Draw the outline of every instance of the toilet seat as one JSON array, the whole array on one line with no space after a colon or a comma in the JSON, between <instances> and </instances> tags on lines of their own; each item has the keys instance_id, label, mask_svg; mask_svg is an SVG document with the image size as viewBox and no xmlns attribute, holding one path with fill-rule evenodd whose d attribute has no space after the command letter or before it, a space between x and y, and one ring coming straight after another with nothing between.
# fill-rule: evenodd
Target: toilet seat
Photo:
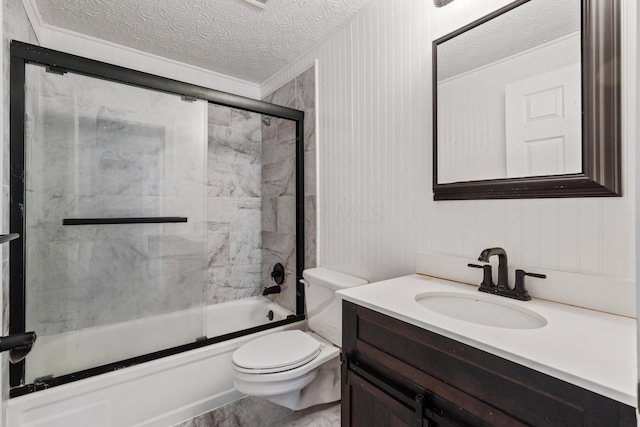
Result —
<instances>
[{"instance_id":1,"label":"toilet seat","mask_svg":"<svg viewBox=\"0 0 640 427\"><path fill-rule=\"evenodd\" d=\"M260 337L242 346L234 352L232 359L235 371L253 374L265 374L281 372L294 369L304 365L315 359L320 353L324 344L311 336L299 330L291 330L271 334Z\"/></svg>"}]
</instances>

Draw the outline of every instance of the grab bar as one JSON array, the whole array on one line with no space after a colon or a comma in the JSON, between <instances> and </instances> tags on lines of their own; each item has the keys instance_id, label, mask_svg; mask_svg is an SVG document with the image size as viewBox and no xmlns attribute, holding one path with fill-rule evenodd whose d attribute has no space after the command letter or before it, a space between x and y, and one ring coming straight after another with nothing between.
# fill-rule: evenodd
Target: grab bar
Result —
<instances>
[{"instance_id":1,"label":"grab bar","mask_svg":"<svg viewBox=\"0 0 640 427\"><path fill-rule=\"evenodd\" d=\"M187 222L188 218L186 217L125 217L123 218L89 218L63 219L62 225L99 225L122 224L160 223L182 223Z\"/></svg>"}]
</instances>

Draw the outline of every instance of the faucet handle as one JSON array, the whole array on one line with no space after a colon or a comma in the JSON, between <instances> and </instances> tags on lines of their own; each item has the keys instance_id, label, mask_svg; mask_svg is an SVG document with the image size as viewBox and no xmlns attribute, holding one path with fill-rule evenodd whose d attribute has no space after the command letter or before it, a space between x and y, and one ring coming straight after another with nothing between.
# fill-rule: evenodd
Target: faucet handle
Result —
<instances>
[{"instance_id":1,"label":"faucet handle","mask_svg":"<svg viewBox=\"0 0 640 427\"><path fill-rule=\"evenodd\" d=\"M544 274L532 273L528 272L524 272L525 277L526 276L529 276L539 278L546 279L546 275Z\"/></svg>"},{"instance_id":2,"label":"faucet handle","mask_svg":"<svg viewBox=\"0 0 640 427\"><path fill-rule=\"evenodd\" d=\"M491 264L480 265L476 264L469 263L467 267L478 268L483 268L483 280L480 286L480 290L484 291L489 290L495 287L492 276L492 268Z\"/></svg>"},{"instance_id":3,"label":"faucet handle","mask_svg":"<svg viewBox=\"0 0 640 427\"><path fill-rule=\"evenodd\" d=\"M513 291L518 297L518 299L529 300L531 299L525 287L524 280L524 276L529 276L539 278L546 279L546 275L544 274L533 273L527 272L521 269L517 269L515 272L516 278L514 287Z\"/></svg>"},{"instance_id":4,"label":"faucet handle","mask_svg":"<svg viewBox=\"0 0 640 427\"><path fill-rule=\"evenodd\" d=\"M516 273L516 281L515 288L518 288L519 286L524 287L524 276L529 276L539 278L546 279L546 275L544 274L533 273L527 272L521 269L517 269L515 273Z\"/></svg>"}]
</instances>

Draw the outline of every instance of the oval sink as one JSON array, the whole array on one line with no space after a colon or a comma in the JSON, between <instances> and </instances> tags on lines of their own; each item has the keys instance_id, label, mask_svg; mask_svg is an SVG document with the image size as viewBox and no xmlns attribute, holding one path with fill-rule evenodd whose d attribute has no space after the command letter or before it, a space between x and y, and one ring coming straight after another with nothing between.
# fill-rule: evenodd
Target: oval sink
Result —
<instances>
[{"instance_id":1,"label":"oval sink","mask_svg":"<svg viewBox=\"0 0 640 427\"><path fill-rule=\"evenodd\" d=\"M486 297L482 295L476 295L451 292L429 292L420 294L415 297L416 302L425 308L443 315L467 322L508 329L535 329L544 327L547 323L546 319L533 311L505 301L495 300L502 297Z\"/></svg>"}]
</instances>

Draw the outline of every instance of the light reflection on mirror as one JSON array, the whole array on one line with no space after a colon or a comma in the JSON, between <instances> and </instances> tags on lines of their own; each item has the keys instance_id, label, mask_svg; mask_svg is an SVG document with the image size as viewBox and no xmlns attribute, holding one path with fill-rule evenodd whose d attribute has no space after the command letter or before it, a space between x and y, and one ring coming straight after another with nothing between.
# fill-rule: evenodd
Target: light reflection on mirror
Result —
<instances>
[{"instance_id":1,"label":"light reflection on mirror","mask_svg":"<svg viewBox=\"0 0 640 427\"><path fill-rule=\"evenodd\" d=\"M581 2L577 0L532 0L437 45L437 183L446 183L508 178L570 174L582 172L581 91Z\"/></svg>"}]
</instances>

